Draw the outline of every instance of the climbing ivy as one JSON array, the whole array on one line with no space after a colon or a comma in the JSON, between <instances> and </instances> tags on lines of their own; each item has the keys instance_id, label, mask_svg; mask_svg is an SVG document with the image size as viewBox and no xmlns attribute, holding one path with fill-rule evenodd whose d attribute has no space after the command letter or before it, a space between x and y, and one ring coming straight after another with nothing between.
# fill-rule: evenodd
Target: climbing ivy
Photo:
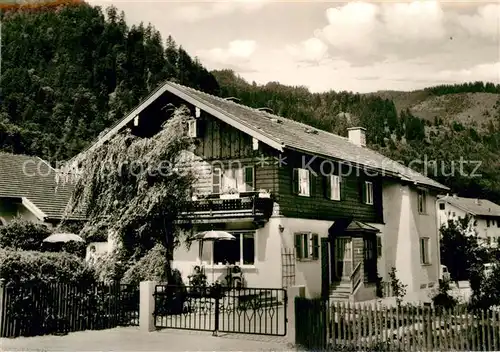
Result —
<instances>
[{"instance_id":1,"label":"climbing ivy","mask_svg":"<svg viewBox=\"0 0 500 352\"><path fill-rule=\"evenodd\" d=\"M157 244L162 244L167 250L167 259L171 259L174 247L181 242L181 231L176 221L180 213L188 210L189 195L195 176L194 171L185 162L193 150L193 140L186 135L186 120L190 112L184 107L176 110L157 134L149 138L140 138L127 131L118 134L107 143L80 156L72 166L65 169L60 180L74 183L74 192L66 211L66 218L77 212L84 212L88 219L81 233L85 237L89 238L104 233L117 244L116 251L120 260L136 261Z\"/></svg>"}]
</instances>

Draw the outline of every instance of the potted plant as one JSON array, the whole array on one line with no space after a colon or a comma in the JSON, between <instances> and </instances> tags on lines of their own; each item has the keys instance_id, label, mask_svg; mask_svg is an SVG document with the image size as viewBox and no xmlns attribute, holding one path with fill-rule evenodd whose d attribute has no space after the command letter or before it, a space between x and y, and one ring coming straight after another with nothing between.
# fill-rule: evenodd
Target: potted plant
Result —
<instances>
[{"instance_id":1,"label":"potted plant","mask_svg":"<svg viewBox=\"0 0 500 352\"><path fill-rule=\"evenodd\" d=\"M223 193L221 194L220 195L220 199L237 199L240 197L239 192L236 188L232 187L228 187L230 188L225 189Z\"/></svg>"}]
</instances>

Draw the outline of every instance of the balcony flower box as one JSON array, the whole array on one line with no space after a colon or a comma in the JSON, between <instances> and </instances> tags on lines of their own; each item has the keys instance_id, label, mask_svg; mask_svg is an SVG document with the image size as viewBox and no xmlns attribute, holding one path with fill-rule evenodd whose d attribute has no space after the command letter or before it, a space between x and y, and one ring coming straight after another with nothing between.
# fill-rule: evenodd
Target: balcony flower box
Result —
<instances>
[{"instance_id":1,"label":"balcony flower box","mask_svg":"<svg viewBox=\"0 0 500 352\"><path fill-rule=\"evenodd\" d=\"M240 198L240 197L239 193L228 193L226 194L220 194L220 199L236 199Z\"/></svg>"},{"instance_id":2,"label":"balcony flower box","mask_svg":"<svg viewBox=\"0 0 500 352\"><path fill-rule=\"evenodd\" d=\"M270 198L270 193L266 190L259 190L258 197L261 198Z\"/></svg>"},{"instance_id":3,"label":"balcony flower box","mask_svg":"<svg viewBox=\"0 0 500 352\"><path fill-rule=\"evenodd\" d=\"M236 199L240 198L240 195L238 190L234 188L228 188L221 194L220 195L220 199Z\"/></svg>"}]
</instances>

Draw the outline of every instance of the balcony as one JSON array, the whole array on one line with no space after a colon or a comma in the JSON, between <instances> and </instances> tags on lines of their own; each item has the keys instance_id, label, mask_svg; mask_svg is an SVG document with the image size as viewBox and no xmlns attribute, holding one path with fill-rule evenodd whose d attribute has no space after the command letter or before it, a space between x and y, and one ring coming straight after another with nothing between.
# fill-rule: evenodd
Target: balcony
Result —
<instances>
[{"instance_id":1,"label":"balcony","mask_svg":"<svg viewBox=\"0 0 500 352\"><path fill-rule=\"evenodd\" d=\"M247 193L241 193L237 198L223 199L216 195L212 195L192 201L190 211L186 212L181 215L181 221L190 221L196 223L202 223L228 221L240 221L244 220L255 221L265 221L271 216L273 208L273 199L269 197L259 197L259 193L249 192Z\"/></svg>"}]
</instances>

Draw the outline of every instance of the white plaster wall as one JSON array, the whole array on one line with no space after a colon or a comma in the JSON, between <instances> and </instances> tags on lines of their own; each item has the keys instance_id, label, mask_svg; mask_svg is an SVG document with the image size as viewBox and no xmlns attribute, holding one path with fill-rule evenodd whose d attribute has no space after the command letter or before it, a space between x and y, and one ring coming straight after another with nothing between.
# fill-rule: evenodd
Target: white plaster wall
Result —
<instances>
[{"instance_id":1,"label":"white plaster wall","mask_svg":"<svg viewBox=\"0 0 500 352\"><path fill-rule=\"evenodd\" d=\"M11 200L4 198L0 199L0 200L0 215L7 223L11 221L16 217L20 217L26 220L38 223L42 222L30 211L19 202L14 202Z\"/></svg>"},{"instance_id":2,"label":"white plaster wall","mask_svg":"<svg viewBox=\"0 0 500 352\"><path fill-rule=\"evenodd\" d=\"M85 260L88 261L91 259L91 255L90 248L91 246L95 246L96 251L95 252L95 256L98 257L107 254L109 251L109 243L107 242L92 242L90 243L89 243L86 249L86 255Z\"/></svg>"},{"instance_id":3,"label":"white plaster wall","mask_svg":"<svg viewBox=\"0 0 500 352\"><path fill-rule=\"evenodd\" d=\"M255 261L254 265L245 265L241 266L246 285L250 287L265 288L281 288L282 284L281 275L281 239L279 231L280 218L271 218L263 228L255 230ZM181 246L174 251L174 256L173 267L180 271L185 283L188 284L188 277L193 271L194 265L201 265L198 261L199 247L199 241L194 241L188 250L186 244L181 244ZM203 246L202 264L205 268L208 282L211 283L218 280L223 280L227 274L227 267L224 265L217 265L211 266L213 243L209 242L205 242ZM228 231L246 230L244 226L240 227L236 224L232 224Z\"/></svg>"},{"instance_id":4,"label":"white plaster wall","mask_svg":"<svg viewBox=\"0 0 500 352\"><path fill-rule=\"evenodd\" d=\"M329 221L305 219L289 218L281 218L281 223L284 228L282 235L281 233L283 247L294 250L294 234L298 232L310 232L318 234L320 238L324 238L328 237L328 229L332 226L333 222ZM306 295L309 297L319 297L321 294L321 281L322 277L321 258L321 246L320 248L318 260L295 261L295 285L305 285L306 289ZM276 251L276 255L278 255L278 251Z\"/></svg>"},{"instance_id":5,"label":"white plaster wall","mask_svg":"<svg viewBox=\"0 0 500 352\"><path fill-rule=\"evenodd\" d=\"M436 215L436 196L432 194L427 194L427 214L418 214L418 192L416 188L386 181L383 190L384 217L385 225L372 224L380 229L382 238L382 256L379 260L379 273L384 280L388 280L388 274L392 267L396 268L398 277L407 287L407 295L413 295L417 292L421 291L420 286L432 282L437 283L439 274L439 248L438 227ZM420 237L428 237L430 241L430 254L431 262L428 266L420 263Z\"/></svg>"},{"instance_id":6,"label":"white plaster wall","mask_svg":"<svg viewBox=\"0 0 500 352\"><path fill-rule=\"evenodd\" d=\"M478 238L486 244L487 237L493 237L492 244L494 247L497 244L500 237L500 228L497 223L497 220L490 220L490 225L488 228L486 219L478 218L472 216L470 223L471 234L477 234ZM465 217L467 213L461 209L455 206L443 201L437 201L438 217L440 225L443 224L447 225L448 220L457 220L461 217ZM445 203L445 209L440 211L439 207L439 203ZM473 225L476 220L477 224Z\"/></svg>"}]
</instances>

